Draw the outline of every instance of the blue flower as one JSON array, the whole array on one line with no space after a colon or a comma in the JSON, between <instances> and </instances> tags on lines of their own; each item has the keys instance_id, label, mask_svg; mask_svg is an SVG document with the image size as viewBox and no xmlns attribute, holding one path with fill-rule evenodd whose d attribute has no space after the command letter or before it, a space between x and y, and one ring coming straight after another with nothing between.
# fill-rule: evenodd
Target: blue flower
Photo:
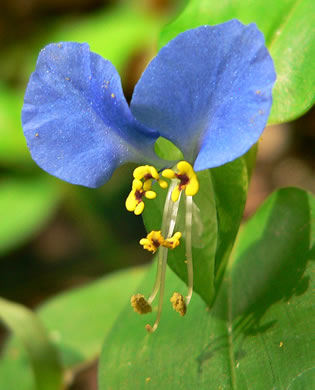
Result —
<instances>
[{"instance_id":1,"label":"blue flower","mask_svg":"<svg viewBox=\"0 0 315 390\"><path fill-rule=\"evenodd\" d=\"M26 92L22 115L24 133L33 158L38 165L51 174L71 183L97 188L107 181L118 166L127 162L148 163L161 168L168 165L154 154L154 143L160 135L173 142L182 152L186 161L190 162L196 171L218 166L231 161L245 153L259 138L266 124L272 101L271 92L275 77L273 62L264 44L264 38L253 23L247 26L233 20L213 27L204 26L182 33L162 48L146 69L137 84L129 107L124 97L119 76L112 64L89 50L89 45L70 42L49 45L40 52L35 71L31 76Z\"/></svg>"},{"instance_id":2,"label":"blue flower","mask_svg":"<svg viewBox=\"0 0 315 390\"><path fill-rule=\"evenodd\" d=\"M171 299L174 309L181 314L185 314L192 295L193 286L192 243L193 197L199 190L198 171L219 166L229 162L244 154L259 138L266 124L272 103L272 88L276 78L272 60L264 43L264 37L254 23L246 26L235 19L217 26L204 26L182 33L162 48L146 69L137 84L129 107L124 97L119 76L111 63L89 50L89 45L70 42L49 45L40 52L35 71L30 79L25 96L22 117L24 131L33 159L47 172L71 183L92 187L98 187L107 181L118 166L128 162L147 164L136 168L131 191L126 202L127 209L137 215L142 213L144 206L143 198L152 199L157 195L152 189L152 181L157 181L161 188L167 188L168 182L159 176L163 167L162 176L171 181L165 203L161 230L153 231L139 242L144 248L154 253L158 250L158 268L156 281L148 300L141 294L134 295L130 302L136 312L143 314L151 312L151 304L160 289L157 317L153 327L147 324L147 329L152 332L157 328L161 314L168 249L173 251L184 239L187 267L188 293L185 298L176 292ZM161 136L169 140L181 150L185 161L180 161L173 170L175 162L163 160L155 154L154 143ZM185 191L185 232L175 232L176 221L180 198Z\"/></svg>"}]
</instances>

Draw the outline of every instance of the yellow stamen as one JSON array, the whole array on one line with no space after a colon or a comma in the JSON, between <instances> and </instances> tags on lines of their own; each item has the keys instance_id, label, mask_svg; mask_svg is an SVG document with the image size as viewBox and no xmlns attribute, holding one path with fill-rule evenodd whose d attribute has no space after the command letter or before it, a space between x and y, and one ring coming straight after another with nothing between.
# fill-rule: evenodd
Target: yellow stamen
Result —
<instances>
[{"instance_id":1,"label":"yellow stamen","mask_svg":"<svg viewBox=\"0 0 315 390\"><path fill-rule=\"evenodd\" d=\"M162 179L159 179L158 182L160 186L162 189L166 189L168 186L168 182Z\"/></svg>"},{"instance_id":2,"label":"yellow stamen","mask_svg":"<svg viewBox=\"0 0 315 390\"><path fill-rule=\"evenodd\" d=\"M153 253L155 253L157 249L161 246L162 246L169 249L173 249L180 245L180 239L182 235L180 232L176 232L172 237L165 239L163 237L161 233L161 231L151 231L147 236L146 238L142 238L139 243L143 246L143 248Z\"/></svg>"},{"instance_id":3,"label":"yellow stamen","mask_svg":"<svg viewBox=\"0 0 315 390\"><path fill-rule=\"evenodd\" d=\"M172 179L176 177L176 176L175 172L171 169L165 169L164 171L163 169L162 176L167 178L169 179Z\"/></svg>"},{"instance_id":4,"label":"yellow stamen","mask_svg":"<svg viewBox=\"0 0 315 390\"><path fill-rule=\"evenodd\" d=\"M187 308L184 298L182 295L182 294L175 292L170 300L170 301L172 304L174 310L178 312L181 316L184 316L186 314Z\"/></svg>"},{"instance_id":5,"label":"yellow stamen","mask_svg":"<svg viewBox=\"0 0 315 390\"><path fill-rule=\"evenodd\" d=\"M143 183L140 179L135 178L132 183L132 189L127 198L125 204L127 210L133 212L134 212L135 215L139 215L143 212L144 208L143 196L147 198L148 199L153 199L156 197L156 193L154 191L150 190L145 191L143 187Z\"/></svg>"},{"instance_id":6,"label":"yellow stamen","mask_svg":"<svg viewBox=\"0 0 315 390\"><path fill-rule=\"evenodd\" d=\"M165 240L164 241L162 245L167 248L172 249L176 248L180 243L180 239L182 235L181 232L176 232L173 236L173 237L168 238Z\"/></svg>"},{"instance_id":7,"label":"yellow stamen","mask_svg":"<svg viewBox=\"0 0 315 390\"><path fill-rule=\"evenodd\" d=\"M141 314L146 314L153 311L151 306L146 300L142 294L136 294L131 297L131 305L136 313Z\"/></svg>"},{"instance_id":8,"label":"yellow stamen","mask_svg":"<svg viewBox=\"0 0 315 390\"><path fill-rule=\"evenodd\" d=\"M177 173L171 169L166 169L162 172L162 176L171 179L175 178L181 181L175 188L172 193L172 197L173 203L177 201L179 197L180 191L185 190L186 196L192 196L196 195L199 190L199 183L195 172L192 166L188 162L184 161L180 161L177 165L178 173Z\"/></svg>"},{"instance_id":9,"label":"yellow stamen","mask_svg":"<svg viewBox=\"0 0 315 390\"><path fill-rule=\"evenodd\" d=\"M156 192L149 190L147 192L146 190L144 196L148 199L155 199L156 197Z\"/></svg>"},{"instance_id":10,"label":"yellow stamen","mask_svg":"<svg viewBox=\"0 0 315 390\"><path fill-rule=\"evenodd\" d=\"M152 180L155 180L159 183L160 187L164 189L168 187L168 182L160 178L160 176L155 167L147 165L143 166L136 167L133 173L134 179L132 183L132 189L127 198L125 203L127 210L135 213L135 215L139 215L143 212L144 208L143 197L150 199L154 199L156 196L156 192L151 190L152 184Z\"/></svg>"},{"instance_id":11,"label":"yellow stamen","mask_svg":"<svg viewBox=\"0 0 315 390\"><path fill-rule=\"evenodd\" d=\"M151 231L147 236L146 238L142 238L139 243L143 246L143 248L153 253L155 253L159 246L162 245L163 245L164 239L161 233L161 231Z\"/></svg>"},{"instance_id":12,"label":"yellow stamen","mask_svg":"<svg viewBox=\"0 0 315 390\"><path fill-rule=\"evenodd\" d=\"M134 210L134 214L136 215L140 215L143 212L144 208L144 202L142 201L138 203Z\"/></svg>"},{"instance_id":13,"label":"yellow stamen","mask_svg":"<svg viewBox=\"0 0 315 390\"><path fill-rule=\"evenodd\" d=\"M139 180L143 180L143 187L144 191L147 191L151 189L152 181L152 180L156 180L159 184L161 188L167 188L168 184L165 180L160 180L160 176L155 167L147 165L143 166L140 166L135 169L133 173L134 178Z\"/></svg>"},{"instance_id":14,"label":"yellow stamen","mask_svg":"<svg viewBox=\"0 0 315 390\"><path fill-rule=\"evenodd\" d=\"M152 181L150 180L146 180L145 182L144 180L143 187L144 191L148 191L151 190L152 185Z\"/></svg>"}]
</instances>

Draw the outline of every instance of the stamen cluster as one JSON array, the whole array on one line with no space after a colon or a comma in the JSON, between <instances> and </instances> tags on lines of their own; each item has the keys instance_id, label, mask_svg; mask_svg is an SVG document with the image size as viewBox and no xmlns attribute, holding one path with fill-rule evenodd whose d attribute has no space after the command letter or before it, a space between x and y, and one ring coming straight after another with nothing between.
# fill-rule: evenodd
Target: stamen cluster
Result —
<instances>
[{"instance_id":1,"label":"stamen cluster","mask_svg":"<svg viewBox=\"0 0 315 390\"><path fill-rule=\"evenodd\" d=\"M161 188L167 188L168 184L165 180L161 180L157 171L153 166L145 165L147 166L140 166L135 169L133 173L134 179L132 183L132 189L129 195L126 200L125 204L128 211L134 212L135 215L140 215L143 211L145 205L143 201L143 197L150 199L154 199L156 196L156 192L151 190L152 180L156 180L159 184Z\"/></svg>"},{"instance_id":2,"label":"stamen cluster","mask_svg":"<svg viewBox=\"0 0 315 390\"><path fill-rule=\"evenodd\" d=\"M181 194L184 190L186 197L185 238L186 250L186 259L188 279L188 293L185 298L180 293L175 292L170 300L175 311L177 311L181 316L185 315L192 295L193 285L192 244L191 235L192 213L192 196L196 195L199 189L199 184L197 176L192 167L187 161L181 161L176 165L176 170L170 169L163 170L162 177L172 180L167 195L163 213L162 227L161 230L153 230L144 238L140 239L140 244L147 250L155 254L159 249L158 256L158 268L155 283L150 297L146 300L143 294L136 294L131 297L131 305L136 313L142 314L146 314L152 311L151 304L160 290L158 308L156 320L153 326L146 324L146 329L150 332L154 332L157 328L159 323L162 309L165 277L168 249L174 249L180 245L180 240L182 236L181 232L174 232ZM157 196L155 191L152 190L152 182L157 181L161 188L166 189L168 185L167 181L161 179L159 174L155 167L147 165L137 167L133 173L132 189L126 201L126 207L128 211L132 211L137 215L141 214L145 206L142 198L153 199Z\"/></svg>"},{"instance_id":3,"label":"stamen cluster","mask_svg":"<svg viewBox=\"0 0 315 390\"><path fill-rule=\"evenodd\" d=\"M161 233L161 231L151 231L147 236L146 238L141 238L140 243L143 247L145 249L153 253L154 254L160 246L167 247L165 248L173 249L180 245L180 239L182 235L181 232L176 232L172 237L165 239L163 237Z\"/></svg>"}]
</instances>

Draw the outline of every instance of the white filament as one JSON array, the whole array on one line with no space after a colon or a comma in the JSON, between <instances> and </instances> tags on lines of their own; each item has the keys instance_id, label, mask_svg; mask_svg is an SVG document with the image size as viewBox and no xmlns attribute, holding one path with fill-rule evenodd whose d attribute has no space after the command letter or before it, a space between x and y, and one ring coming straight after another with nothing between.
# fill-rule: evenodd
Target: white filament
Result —
<instances>
[{"instance_id":1,"label":"white filament","mask_svg":"<svg viewBox=\"0 0 315 390\"><path fill-rule=\"evenodd\" d=\"M191 299L193 290L193 274L192 251L192 213L193 203L192 196L186 196L186 204L185 225L186 247L186 262L187 266L188 286L188 293L186 297L186 305L188 305Z\"/></svg>"},{"instance_id":2,"label":"white filament","mask_svg":"<svg viewBox=\"0 0 315 390\"><path fill-rule=\"evenodd\" d=\"M153 326L147 325L147 327L150 332L154 332L157 328L160 320L162 309L165 286L166 265L167 263L168 248L160 246L158 254L158 264L156 277L153 289L151 294L148 299L148 303L151 304L155 298L159 289L159 296L158 309L156 319ZM171 199L172 192L177 184L175 181L172 181L167 194L164 208L163 213L161 233L163 237L168 238L172 236L174 231L180 200L180 196L177 202L173 202Z\"/></svg>"},{"instance_id":3,"label":"white filament","mask_svg":"<svg viewBox=\"0 0 315 390\"><path fill-rule=\"evenodd\" d=\"M175 204L171 199L172 192L177 184L175 181L172 181L169 188L166 198L163 212L161 233L163 237L167 238L172 236L174 229L177 216L179 202L180 198ZM148 299L148 303L151 304L156 296L160 286L161 280L163 280L162 275L163 263L167 261L167 250L165 254L160 247L159 249L157 271L154 285L150 296ZM165 274L164 277L165 280Z\"/></svg>"}]
</instances>

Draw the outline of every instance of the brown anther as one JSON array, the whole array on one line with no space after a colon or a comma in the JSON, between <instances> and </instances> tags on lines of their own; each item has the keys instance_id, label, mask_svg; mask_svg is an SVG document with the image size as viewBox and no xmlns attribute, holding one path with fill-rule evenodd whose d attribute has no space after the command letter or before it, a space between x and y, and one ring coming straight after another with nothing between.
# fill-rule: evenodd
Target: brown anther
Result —
<instances>
[{"instance_id":1,"label":"brown anther","mask_svg":"<svg viewBox=\"0 0 315 390\"><path fill-rule=\"evenodd\" d=\"M141 314L146 314L153 311L151 306L146 300L142 294L136 294L131 297L131 305L136 313Z\"/></svg>"},{"instance_id":2,"label":"brown anther","mask_svg":"<svg viewBox=\"0 0 315 390\"><path fill-rule=\"evenodd\" d=\"M182 294L175 292L170 300L170 301L172 304L174 310L178 312L181 316L184 316L186 314L187 308L184 298L182 295Z\"/></svg>"}]
</instances>

